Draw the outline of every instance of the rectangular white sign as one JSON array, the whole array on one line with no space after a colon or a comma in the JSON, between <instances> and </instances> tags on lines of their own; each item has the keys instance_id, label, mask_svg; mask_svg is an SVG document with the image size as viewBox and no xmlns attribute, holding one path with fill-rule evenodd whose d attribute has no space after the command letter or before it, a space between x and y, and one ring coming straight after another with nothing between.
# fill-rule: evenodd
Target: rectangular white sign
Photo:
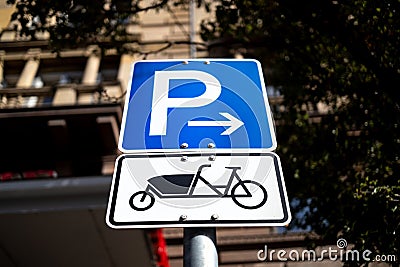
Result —
<instances>
[{"instance_id":1,"label":"rectangular white sign","mask_svg":"<svg viewBox=\"0 0 400 267\"><path fill-rule=\"evenodd\" d=\"M289 224L291 217L279 158L274 152L265 153L233 154L226 153L208 154L150 154L142 155L134 154L122 155L117 159L109 198L106 218L107 224L113 228L187 227L224 226L277 226Z\"/></svg>"}]
</instances>

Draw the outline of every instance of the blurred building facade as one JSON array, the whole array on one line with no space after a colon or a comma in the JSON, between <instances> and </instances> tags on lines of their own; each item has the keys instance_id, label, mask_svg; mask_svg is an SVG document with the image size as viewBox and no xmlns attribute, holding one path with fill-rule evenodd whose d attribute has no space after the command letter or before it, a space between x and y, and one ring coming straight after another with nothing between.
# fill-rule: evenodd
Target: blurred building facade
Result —
<instances>
[{"instance_id":1,"label":"blurred building facade","mask_svg":"<svg viewBox=\"0 0 400 267\"><path fill-rule=\"evenodd\" d=\"M140 16L140 24L129 25L132 37L141 43L141 53L120 55L113 48L101 53L97 45L62 51L58 56L49 49L46 33L34 41L22 38L9 26L9 19L14 7L0 0L0 119L0 265L5 267L34 266L183 266L182 229L164 229L160 232L137 230L111 230L104 223L104 214L115 160L119 153L117 146L125 94L129 81L131 64L138 59L164 59L198 57L208 57L208 50L194 50L189 44L190 40L200 42L198 28L191 32L189 9L172 7L158 12L150 11ZM306 236L298 233L281 234L278 228L222 228L217 231L220 266L308 266L310 262L261 262L256 253L267 245L272 249L290 249L304 247ZM207 15L204 11L196 9L194 15L196 26ZM321 261L317 265L341 266L341 262ZM272 106L279 109L280 96L271 99ZM167 49L163 49L168 43L172 45Z\"/></svg>"},{"instance_id":2,"label":"blurred building facade","mask_svg":"<svg viewBox=\"0 0 400 267\"><path fill-rule=\"evenodd\" d=\"M9 22L14 7L9 5L3 0L0 4L0 136L1 143L0 164L0 265L5 267L28 266L156 266L166 263L160 260L159 246L162 242L162 235L155 235L154 231L132 230L115 231L105 225L105 209L115 160L119 153L117 146L125 93L129 81L131 65L135 60L146 58L185 58L189 57L189 19L188 9L169 9L155 13L150 11L143 15L140 25L131 23L127 25L132 41L142 43L141 53L120 55L113 48L102 52L94 45L61 51L59 55L52 52L48 46L48 36L44 33L37 36L37 41L20 37ZM187 43L163 49L168 42Z\"/></svg>"}]
</instances>

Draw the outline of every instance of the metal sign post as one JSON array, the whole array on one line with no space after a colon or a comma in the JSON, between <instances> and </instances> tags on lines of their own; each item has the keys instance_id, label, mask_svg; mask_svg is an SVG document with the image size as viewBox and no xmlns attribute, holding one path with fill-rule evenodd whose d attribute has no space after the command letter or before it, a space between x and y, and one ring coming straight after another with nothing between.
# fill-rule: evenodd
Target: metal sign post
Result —
<instances>
[{"instance_id":1,"label":"metal sign post","mask_svg":"<svg viewBox=\"0 0 400 267\"><path fill-rule=\"evenodd\" d=\"M184 267L218 267L218 256L216 246L216 228L212 227L207 228L184 228Z\"/></svg>"}]
</instances>

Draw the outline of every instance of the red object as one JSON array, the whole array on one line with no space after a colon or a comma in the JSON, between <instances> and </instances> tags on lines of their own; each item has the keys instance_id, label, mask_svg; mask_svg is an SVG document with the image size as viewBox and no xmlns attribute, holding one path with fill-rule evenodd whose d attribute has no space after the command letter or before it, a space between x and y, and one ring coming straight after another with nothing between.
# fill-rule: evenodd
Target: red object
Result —
<instances>
[{"instance_id":1,"label":"red object","mask_svg":"<svg viewBox=\"0 0 400 267\"><path fill-rule=\"evenodd\" d=\"M167 251L166 241L163 235L162 230L163 229L155 229L150 232L150 234L153 246L153 250L156 257L158 267L170 267L169 262Z\"/></svg>"},{"instance_id":2,"label":"red object","mask_svg":"<svg viewBox=\"0 0 400 267\"><path fill-rule=\"evenodd\" d=\"M7 181L14 180L29 179L50 178L57 178L58 176L57 172L54 170L48 170L45 169L41 170L25 171L21 173L19 172L8 172L0 173L0 181Z\"/></svg>"},{"instance_id":3,"label":"red object","mask_svg":"<svg viewBox=\"0 0 400 267\"><path fill-rule=\"evenodd\" d=\"M33 171L25 171L27 172L23 172L23 175L24 179L32 179L37 177L36 173Z\"/></svg>"},{"instance_id":4,"label":"red object","mask_svg":"<svg viewBox=\"0 0 400 267\"><path fill-rule=\"evenodd\" d=\"M12 180L21 179L21 175L19 173L7 172L3 172L5 173L0 173L0 181L5 181Z\"/></svg>"},{"instance_id":5,"label":"red object","mask_svg":"<svg viewBox=\"0 0 400 267\"><path fill-rule=\"evenodd\" d=\"M27 171L22 173L23 178L26 179L46 178L57 178L57 172L53 170L36 170L34 171Z\"/></svg>"}]
</instances>

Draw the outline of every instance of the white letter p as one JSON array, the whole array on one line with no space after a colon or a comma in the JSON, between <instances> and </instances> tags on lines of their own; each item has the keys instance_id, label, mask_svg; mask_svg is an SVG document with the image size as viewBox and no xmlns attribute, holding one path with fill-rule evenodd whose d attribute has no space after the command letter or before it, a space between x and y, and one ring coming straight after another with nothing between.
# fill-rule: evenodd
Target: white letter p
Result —
<instances>
[{"instance_id":1,"label":"white letter p","mask_svg":"<svg viewBox=\"0 0 400 267\"><path fill-rule=\"evenodd\" d=\"M217 99L221 93L221 84L216 78L208 73L201 71L188 70L184 71L155 71L153 89L152 106L150 122L150 129L149 134L150 136L159 135L166 135L167 127L167 120L168 108L183 108L204 106L211 103ZM173 79L191 79L198 80L205 84L205 90L202 95L190 98L169 98L169 81Z\"/></svg>"}]
</instances>

